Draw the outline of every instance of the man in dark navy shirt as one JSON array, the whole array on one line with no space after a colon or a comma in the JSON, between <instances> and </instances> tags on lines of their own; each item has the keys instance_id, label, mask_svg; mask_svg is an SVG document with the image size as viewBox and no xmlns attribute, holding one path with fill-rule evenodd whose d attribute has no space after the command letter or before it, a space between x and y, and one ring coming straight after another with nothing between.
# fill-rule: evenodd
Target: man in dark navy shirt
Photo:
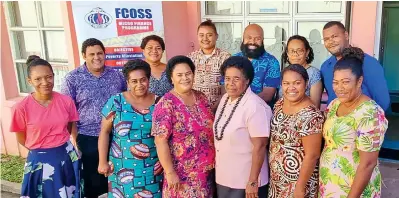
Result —
<instances>
[{"instance_id":1,"label":"man in dark navy shirt","mask_svg":"<svg viewBox=\"0 0 399 198\"><path fill-rule=\"evenodd\" d=\"M323 34L324 44L327 50L333 55L322 64L321 68L321 72L323 80L324 85L328 95L328 104L337 97L336 96L333 90L332 84L333 80L333 70L335 65L338 60L342 58L342 52L345 48L350 47L349 42L349 35L347 31L342 23L337 21L330 21L324 26L323 30ZM363 66L364 78L362 86L362 90L363 94L367 95L383 108L385 111L389 108L390 102L390 98L388 89L386 81L384 74L383 68L377 60L371 56L365 53L364 56Z\"/></svg>"}]
</instances>

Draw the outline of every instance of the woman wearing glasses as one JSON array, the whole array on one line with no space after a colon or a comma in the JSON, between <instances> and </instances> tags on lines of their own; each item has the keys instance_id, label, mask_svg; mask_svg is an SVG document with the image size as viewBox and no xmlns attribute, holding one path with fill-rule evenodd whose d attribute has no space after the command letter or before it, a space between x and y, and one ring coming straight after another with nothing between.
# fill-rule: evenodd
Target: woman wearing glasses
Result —
<instances>
[{"instance_id":1,"label":"woman wearing glasses","mask_svg":"<svg viewBox=\"0 0 399 198\"><path fill-rule=\"evenodd\" d=\"M309 81L306 87L306 91L305 92L307 96L309 96L313 104L318 108L320 108L320 103L323 90L323 86L322 84L320 70L314 67L309 64L314 60L314 56L313 49L311 48L309 43L305 37L297 35L293 35L295 36L290 37L287 43L287 46L282 56L284 63L294 64L298 64L303 66L307 71L309 77ZM280 99L284 92L280 89L279 94Z\"/></svg>"}]
</instances>

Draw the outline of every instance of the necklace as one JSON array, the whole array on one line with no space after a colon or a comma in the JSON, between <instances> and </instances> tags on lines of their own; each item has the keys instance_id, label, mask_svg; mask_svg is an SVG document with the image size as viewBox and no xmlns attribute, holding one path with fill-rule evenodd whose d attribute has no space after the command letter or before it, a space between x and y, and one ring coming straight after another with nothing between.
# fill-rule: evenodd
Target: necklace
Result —
<instances>
[{"instance_id":1,"label":"necklace","mask_svg":"<svg viewBox=\"0 0 399 198\"><path fill-rule=\"evenodd\" d=\"M223 139L223 137L225 129L231 120L232 117L245 93L245 92L241 94L234 106L226 122L222 127L220 135L219 134L218 129L218 125L220 120L223 115L225 108L230 97L227 97L226 100L225 100L220 113L215 123L214 129L215 133L215 139L219 141Z\"/></svg>"},{"instance_id":2,"label":"necklace","mask_svg":"<svg viewBox=\"0 0 399 198\"><path fill-rule=\"evenodd\" d=\"M355 104L357 103L359 99L362 94L361 92L353 101L355 101L353 103L347 106L345 104L345 107L349 109L350 108Z\"/></svg>"},{"instance_id":3,"label":"necklace","mask_svg":"<svg viewBox=\"0 0 399 198\"><path fill-rule=\"evenodd\" d=\"M139 114L144 114L144 115L149 113L150 111L150 107L142 108L141 109L135 108L133 104L130 104L133 110L136 110L134 111L141 113ZM133 100L134 100L136 96L134 96L134 94L130 91L128 91Z\"/></svg>"}]
</instances>

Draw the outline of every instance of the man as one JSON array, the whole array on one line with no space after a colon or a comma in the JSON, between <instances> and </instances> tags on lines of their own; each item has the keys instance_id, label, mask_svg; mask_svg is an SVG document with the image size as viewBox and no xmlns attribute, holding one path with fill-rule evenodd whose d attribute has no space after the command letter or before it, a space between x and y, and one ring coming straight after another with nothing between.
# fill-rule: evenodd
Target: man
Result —
<instances>
[{"instance_id":1,"label":"man","mask_svg":"<svg viewBox=\"0 0 399 198\"><path fill-rule=\"evenodd\" d=\"M323 82L327 92L328 96L328 104L337 97L336 96L333 90L332 84L333 80L333 72L334 66L338 60L342 58L342 53L345 48L350 47L349 42L349 35L347 31L342 23L337 21L331 21L326 24L323 29L323 36L324 44L327 50L333 55L322 64L321 69L321 73L323 78ZM362 86L362 92L369 97L374 100L386 111L389 107L390 103L390 98L388 89L383 69L377 60L371 56L365 53L364 56L363 66L364 78Z\"/></svg>"},{"instance_id":2,"label":"man","mask_svg":"<svg viewBox=\"0 0 399 198\"><path fill-rule=\"evenodd\" d=\"M246 57L250 60L255 71L254 79L250 86L252 91L264 100L269 106L273 107L273 101L276 91L279 87L280 83L280 66L278 60L272 55L266 52L264 46L263 39L264 41L264 34L263 30L259 25L255 24L250 24L245 28L243 36L243 41L240 47L241 51L233 56L239 56ZM223 85L225 83L222 81Z\"/></svg>"},{"instance_id":3,"label":"man","mask_svg":"<svg viewBox=\"0 0 399 198\"><path fill-rule=\"evenodd\" d=\"M220 67L225 60L230 57L230 54L222 49L216 48L216 40L218 39L218 35L215 24L210 20L206 20L199 25L197 31L197 36L200 47L200 49L190 53L188 56L193 62L196 66L194 83L194 89L203 92L207 97L212 107L212 109L216 110L218 102L221 97L221 86L220 81L221 77L220 72Z\"/></svg>"},{"instance_id":4,"label":"man","mask_svg":"<svg viewBox=\"0 0 399 198\"><path fill-rule=\"evenodd\" d=\"M108 189L107 184L107 178L97 173L99 159L98 148L98 136L100 131L102 118L101 113L102 108L110 96L126 90L126 83L123 76L120 72L104 66L105 50L103 43L97 39L91 38L83 42L81 52L85 63L72 71L66 75L65 80L61 87L61 92L69 96L73 99L78 110L80 120L77 125L78 134L77 141L78 147L82 153L83 172L85 197L92 198L97 197L102 194L107 193Z\"/></svg>"}]
</instances>

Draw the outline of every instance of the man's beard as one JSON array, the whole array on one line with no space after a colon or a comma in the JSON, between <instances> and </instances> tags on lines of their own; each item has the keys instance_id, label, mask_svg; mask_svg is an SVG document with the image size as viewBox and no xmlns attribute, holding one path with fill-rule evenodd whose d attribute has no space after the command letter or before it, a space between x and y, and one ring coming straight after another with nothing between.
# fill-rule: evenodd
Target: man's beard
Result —
<instances>
[{"instance_id":1,"label":"man's beard","mask_svg":"<svg viewBox=\"0 0 399 198\"><path fill-rule=\"evenodd\" d=\"M251 58L252 59L256 59L263 55L266 52L264 46L263 41L262 44L260 46L256 44L244 44L243 41L240 47L241 51L245 57ZM256 46L256 49L249 49L249 45Z\"/></svg>"}]
</instances>

